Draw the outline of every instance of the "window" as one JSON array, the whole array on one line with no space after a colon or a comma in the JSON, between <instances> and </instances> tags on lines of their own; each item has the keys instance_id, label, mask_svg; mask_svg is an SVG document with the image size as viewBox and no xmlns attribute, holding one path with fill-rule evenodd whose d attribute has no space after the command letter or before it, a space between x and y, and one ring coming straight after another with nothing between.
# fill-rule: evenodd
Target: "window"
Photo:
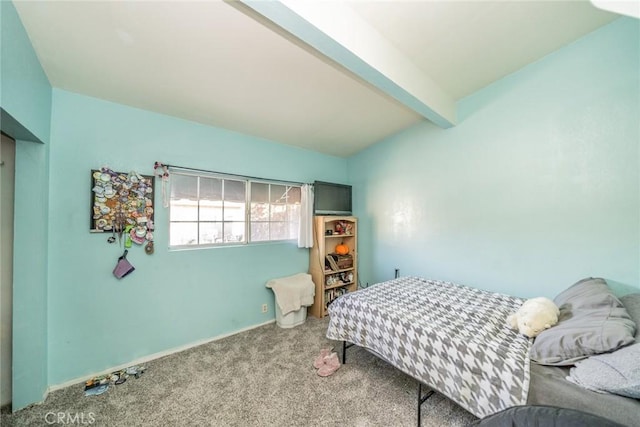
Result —
<instances>
[{"instance_id":1,"label":"window","mask_svg":"<svg viewBox=\"0 0 640 427\"><path fill-rule=\"evenodd\" d=\"M300 213L301 190L299 185L292 185L217 175L190 174L172 171L171 177L169 242L171 247L204 246L287 240L297 239Z\"/></svg>"}]
</instances>

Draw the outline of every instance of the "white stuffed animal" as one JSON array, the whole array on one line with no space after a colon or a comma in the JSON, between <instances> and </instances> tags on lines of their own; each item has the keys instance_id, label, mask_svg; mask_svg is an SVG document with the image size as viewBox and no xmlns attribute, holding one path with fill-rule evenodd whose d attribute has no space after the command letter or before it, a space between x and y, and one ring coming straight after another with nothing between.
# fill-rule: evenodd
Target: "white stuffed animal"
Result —
<instances>
[{"instance_id":1,"label":"white stuffed animal","mask_svg":"<svg viewBox=\"0 0 640 427\"><path fill-rule=\"evenodd\" d=\"M555 303L550 299L543 297L539 297L526 300L517 311L507 317L507 323L512 329L516 329L522 334L530 338L534 337L544 330L549 328L558 322L559 310Z\"/></svg>"}]
</instances>

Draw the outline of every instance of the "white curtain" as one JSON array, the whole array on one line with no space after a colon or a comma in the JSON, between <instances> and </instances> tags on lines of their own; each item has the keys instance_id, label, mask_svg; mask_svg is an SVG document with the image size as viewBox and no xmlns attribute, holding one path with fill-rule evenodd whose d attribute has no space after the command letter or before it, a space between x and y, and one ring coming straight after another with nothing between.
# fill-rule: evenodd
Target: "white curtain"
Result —
<instances>
[{"instance_id":1,"label":"white curtain","mask_svg":"<svg viewBox=\"0 0 640 427\"><path fill-rule=\"evenodd\" d=\"M301 201L300 222L298 242L298 247L303 248L309 248L313 247L313 203L314 199L313 186L309 184L304 184L301 188Z\"/></svg>"}]
</instances>

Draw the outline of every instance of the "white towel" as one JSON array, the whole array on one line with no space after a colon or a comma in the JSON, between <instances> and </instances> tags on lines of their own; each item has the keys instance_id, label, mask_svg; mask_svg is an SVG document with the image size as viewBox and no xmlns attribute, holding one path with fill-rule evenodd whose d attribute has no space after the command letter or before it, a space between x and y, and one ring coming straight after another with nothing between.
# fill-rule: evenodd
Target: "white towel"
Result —
<instances>
[{"instance_id":1,"label":"white towel","mask_svg":"<svg viewBox=\"0 0 640 427\"><path fill-rule=\"evenodd\" d=\"M266 287L273 289L276 301L283 315L299 310L303 306L313 305L315 293L315 287L310 275L305 273L298 274L281 278L273 279L267 282Z\"/></svg>"}]
</instances>

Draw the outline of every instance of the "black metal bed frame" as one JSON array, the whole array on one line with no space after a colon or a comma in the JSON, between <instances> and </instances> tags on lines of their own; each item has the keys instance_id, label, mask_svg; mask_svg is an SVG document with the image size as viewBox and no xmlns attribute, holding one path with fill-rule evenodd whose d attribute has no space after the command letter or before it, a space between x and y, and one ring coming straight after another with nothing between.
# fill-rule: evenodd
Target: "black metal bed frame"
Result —
<instances>
[{"instance_id":1,"label":"black metal bed frame","mask_svg":"<svg viewBox=\"0 0 640 427\"><path fill-rule=\"evenodd\" d=\"M421 405L430 397L436 392L431 389L423 395L422 390L422 382L418 380L417 408L417 426L420 427L421 425ZM342 360L342 364L346 364L346 350L351 347L355 345L354 343L347 343L347 341L342 341L342 354L341 358Z\"/></svg>"}]
</instances>

